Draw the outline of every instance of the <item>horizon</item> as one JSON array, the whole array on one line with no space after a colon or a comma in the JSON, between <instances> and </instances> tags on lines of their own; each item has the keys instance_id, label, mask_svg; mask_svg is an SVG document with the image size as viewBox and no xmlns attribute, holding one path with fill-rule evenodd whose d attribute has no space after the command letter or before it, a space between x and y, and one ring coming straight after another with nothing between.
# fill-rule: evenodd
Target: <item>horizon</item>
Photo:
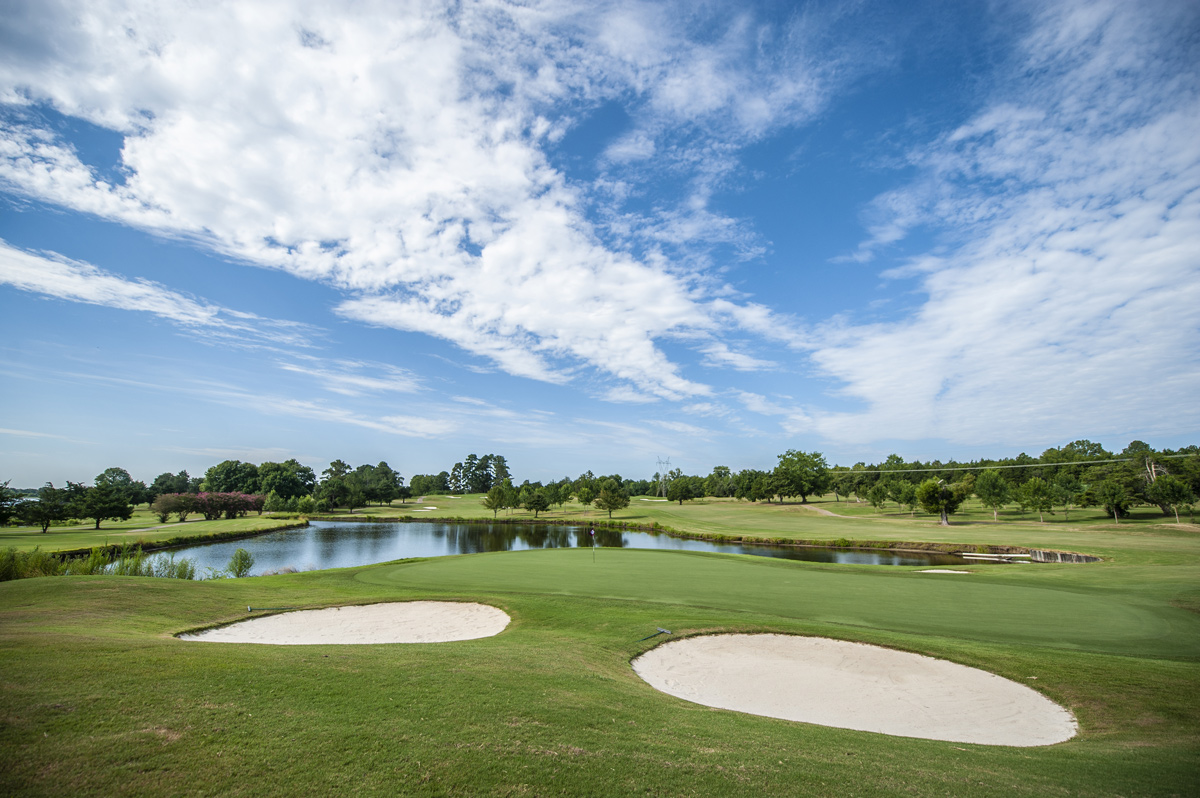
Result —
<instances>
[{"instance_id":1,"label":"horizon","mask_svg":"<svg viewBox=\"0 0 1200 798\"><path fill-rule=\"evenodd\" d=\"M503 453L513 474L544 483L579 471L653 475L660 457L691 474L770 467L784 450L822 451L830 464L1016 457L1087 438L1117 453L1133 440L1175 449L1200 439L1200 212L1200 7L1172 2L1006 2L979 9L940 2L848 4L471 4L418 0L404 7L304 8L252 1L168 11L154 4L15 3L0 21L0 372L0 483L86 482L113 465L144 481L184 469L196 477L220 461L388 464L405 476L439 473L470 453Z\"/></svg>"}]
</instances>

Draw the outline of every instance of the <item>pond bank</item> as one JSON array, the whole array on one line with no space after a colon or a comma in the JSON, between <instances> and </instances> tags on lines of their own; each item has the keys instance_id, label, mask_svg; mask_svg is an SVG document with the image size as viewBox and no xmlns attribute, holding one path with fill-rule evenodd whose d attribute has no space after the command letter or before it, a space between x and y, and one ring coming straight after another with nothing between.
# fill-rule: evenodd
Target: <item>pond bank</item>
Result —
<instances>
[{"instance_id":1,"label":"pond bank","mask_svg":"<svg viewBox=\"0 0 1200 798\"><path fill-rule=\"evenodd\" d=\"M94 548L111 556L120 553L124 547L139 547L146 553L165 551L195 545L242 539L246 539L281 531L307 527L309 523L308 519L300 518L296 523L284 524L266 529L247 531L243 530L226 532L216 532L194 535L183 535L159 541L127 541L90 547L51 552L55 556L65 558L88 556Z\"/></svg>"}]
</instances>

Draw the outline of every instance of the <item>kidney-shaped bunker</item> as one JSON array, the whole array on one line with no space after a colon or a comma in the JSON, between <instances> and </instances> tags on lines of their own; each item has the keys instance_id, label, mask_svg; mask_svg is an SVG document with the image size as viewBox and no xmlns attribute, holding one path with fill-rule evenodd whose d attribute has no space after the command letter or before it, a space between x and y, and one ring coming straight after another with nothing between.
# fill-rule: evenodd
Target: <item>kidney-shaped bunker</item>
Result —
<instances>
[{"instance_id":1,"label":"kidney-shaped bunker","mask_svg":"<svg viewBox=\"0 0 1200 798\"><path fill-rule=\"evenodd\" d=\"M1078 727L1070 712L1028 687L981 670L933 658L860 643L776 634L750 635L733 634L690 638L667 643L640 655L632 664L637 674L657 690L699 704L753 714L834 727L937 740L1011 746L1037 746L1062 742L1074 736Z\"/></svg>"},{"instance_id":2,"label":"kidney-shaped bunker","mask_svg":"<svg viewBox=\"0 0 1200 798\"><path fill-rule=\"evenodd\" d=\"M180 635L180 639L210 642L249 643L284 645L418 643L459 641L494 636L504 629L510 620L508 615L495 607L473 603L422 601L411 601L297 611L255 618L193 634Z\"/></svg>"}]
</instances>

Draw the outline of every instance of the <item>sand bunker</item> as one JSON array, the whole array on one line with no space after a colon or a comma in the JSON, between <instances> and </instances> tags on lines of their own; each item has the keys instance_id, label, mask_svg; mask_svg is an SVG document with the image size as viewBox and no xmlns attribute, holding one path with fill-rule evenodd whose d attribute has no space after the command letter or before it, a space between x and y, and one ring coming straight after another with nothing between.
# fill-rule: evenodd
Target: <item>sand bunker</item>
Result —
<instances>
[{"instance_id":1,"label":"sand bunker","mask_svg":"<svg viewBox=\"0 0 1200 798\"><path fill-rule=\"evenodd\" d=\"M194 634L180 635L180 639L193 641L287 645L417 643L458 641L494 636L506 627L510 619L506 613L494 607L472 603L424 601L412 601L297 611L256 618Z\"/></svg>"},{"instance_id":2,"label":"sand bunker","mask_svg":"<svg viewBox=\"0 0 1200 798\"><path fill-rule=\"evenodd\" d=\"M703 636L667 643L643 654L632 663L638 675L658 690L702 705L834 727L937 740L1023 747L1063 742L1076 734L1077 724L1069 712L1028 687L983 671L937 659L869 645L828 639L769 634Z\"/></svg>"},{"instance_id":3,"label":"sand bunker","mask_svg":"<svg viewBox=\"0 0 1200 798\"><path fill-rule=\"evenodd\" d=\"M964 570L940 569L926 569L917 572L922 573L940 573L963 574L968 574L972 572Z\"/></svg>"}]
</instances>

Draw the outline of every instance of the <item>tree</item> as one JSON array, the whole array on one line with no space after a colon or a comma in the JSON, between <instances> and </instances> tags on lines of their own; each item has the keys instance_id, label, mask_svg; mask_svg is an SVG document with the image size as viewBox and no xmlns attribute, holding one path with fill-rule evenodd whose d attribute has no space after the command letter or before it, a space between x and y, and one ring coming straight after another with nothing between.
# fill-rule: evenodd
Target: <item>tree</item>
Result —
<instances>
[{"instance_id":1,"label":"tree","mask_svg":"<svg viewBox=\"0 0 1200 798\"><path fill-rule=\"evenodd\" d=\"M501 484L506 480L511 480L511 475L507 466L506 458L499 455L490 455L491 461L491 477L493 485Z\"/></svg>"},{"instance_id":2,"label":"tree","mask_svg":"<svg viewBox=\"0 0 1200 798\"><path fill-rule=\"evenodd\" d=\"M533 511L536 519L539 512L548 510L550 506L550 502L543 489L538 488L531 491L522 503L525 509Z\"/></svg>"},{"instance_id":3,"label":"tree","mask_svg":"<svg viewBox=\"0 0 1200 798\"><path fill-rule=\"evenodd\" d=\"M887 484L883 482L878 482L868 491L867 496L868 502L878 511L885 507L890 494Z\"/></svg>"},{"instance_id":4,"label":"tree","mask_svg":"<svg viewBox=\"0 0 1200 798\"><path fill-rule=\"evenodd\" d=\"M69 494L66 490L55 488L52 483L48 483L38 491L38 497L36 501L28 500L20 502L16 508L16 512L22 523L32 526L40 526L42 533L46 533L52 522L68 519Z\"/></svg>"},{"instance_id":5,"label":"tree","mask_svg":"<svg viewBox=\"0 0 1200 798\"><path fill-rule=\"evenodd\" d=\"M143 482L133 480L125 469L116 467L107 469L95 478L95 486L100 487L111 488L123 495L130 504L136 505L146 501L147 488Z\"/></svg>"},{"instance_id":6,"label":"tree","mask_svg":"<svg viewBox=\"0 0 1200 798\"><path fill-rule=\"evenodd\" d=\"M929 479L923 482L917 489L917 500L925 512L938 515L940 525L949 526L949 516L957 511L967 495L962 488L947 484L942 480Z\"/></svg>"},{"instance_id":7,"label":"tree","mask_svg":"<svg viewBox=\"0 0 1200 798\"><path fill-rule=\"evenodd\" d=\"M147 501L152 503L159 495L177 493L198 493L201 480L191 478L186 470L181 470L177 475L166 472L158 475L147 489Z\"/></svg>"},{"instance_id":8,"label":"tree","mask_svg":"<svg viewBox=\"0 0 1200 798\"><path fill-rule=\"evenodd\" d=\"M677 501L681 506L684 501L697 498L698 494L695 492L693 483L691 479L685 476L679 476L671 481L668 485L666 498L672 501Z\"/></svg>"},{"instance_id":9,"label":"tree","mask_svg":"<svg viewBox=\"0 0 1200 798\"><path fill-rule=\"evenodd\" d=\"M91 519L95 521L95 529L99 529L103 520L127 520L133 515L133 508L124 492L110 484L100 484L90 487L68 481L69 511L70 517Z\"/></svg>"},{"instance_id":10,"label":"tree","mask_svg":"<svg viewBox=\"0 0 1200 798\"><path fill-rule=\"evenodd\" d=\"M0 526L7 525L16 512L19 499L19 494L8 487L10 481L5 481L0 487Z\"/></svg>"},{"instance_id":11,"label":"tree","mask_svg":"<svg viewBox=\"0 0 1200 798\"><path fill-rule=\"evenodd\" d=\"M778 481L776 485L777 491L781 497L799 495L805 504L809 495L820 495L828 491L832 478L824 456L818 452L805 452L792 449L778 456L779 461L773 473Z\"/></svg>"},{"instance_id":12,"label":"tree","mask_svg":"<svg viewBox=\"0 0 1200 798\"><path fill-rule=\"evenodd\" d=\"M402 476L391 468L386 461L382 461L374 467L374 477L373 492L376 499L382 503L389 504L398 497L404 481Z\"/></svg>"},{"instance_id":13,"label":"tree","mask_svg":"<svg viewBox=\"0 0 1200 798\"><path fill-rule=\"evenodd\" d=\"M207 469L204 479L201 485L203 491L213 493L226 493L237 492L250 494L259 492L259 480L258 467L252 463L246 463L236 460L227 460Z\"/></svg>"},{"instance_id":14,"label":"tree","mask_svg":"<svg viewBox=\"0 0 1200 798\"><path fill-rule=\"evenodd\" d=\"M917 486L911 482L904 481L899 484L899 488L896 493L896 500L905 506L910 510L910 514L915 518L915 511L918 505L916 496Z\"/></svg>"},{"instance_id":15,"label":"tree","mask_svg":"<svg viewBox=\"0 0 1200 798\"><path fill-rule=\"evenodd\" d=\"M352 470L348 463L338 459L331 463L322 473L322 478L326 480L344 477L348 475Z\"/></svg>"},{"instance_id":16,"label":"tree","mask_svg":"<svg viewBox=\"0 0 1200 798\"><path fill-rule=\"evenodd\" d=\"M264 462L258 468L258 492L268 494L273 491L283 500L293 499L311 493L316 483L315 474L311 468L303 465L293 458L282 463Z\"/></svg>"},{"instance_id":17,"label":"tree","mask_svg":"<svg viewBox=\"0 0 1200 798\"><path fill-rule=\"evenodd\" d=\"M575 493L578 500L583 506L587 506L591 505L595 497L595 494L591 486L586 484L576 489Z\"/></svg>"},{"instance_id":18,"label":"tree","mask_svg":"<svg viewBox=\"0 0 1200 798\"><path fill-rule=\"evenodd\" d=\"M1177 477L1170 475L1161 475L1148 488L1147 492L1151 500L1156 504L1173 509L1177 524L1179 523L1179 507L1194 502L1196 497L1189 485Z\"/></svg>"},{"instance_id":19,"label":"tree","mask_svg":"<svg viewBox=\"0 0 1200 798\"><path fill-rule=\"evenodd\" d=\"M629 494L619 487L614 480L605 480L595 501L595 506L599 509L606 512L611 520L613 511L623 509L629 506L630 500Z\"/></svg>"},{"instance_id":20,"label":"tree","mask_svg":"<svg viewBox=\"0 0 1200 798\"><path fill-rule=\"evenodd\" d=\"M1063 506L1065 519L1069 520L1069 508L1077 503L1084 487L1072 473L1060 473L1052 484L1052 491L1055 498L1055 503Z\"/></svg>"},{"instance_id":21,"label":"tree","mask_svg":"<svg viewBox=\"0 0 1200 798\"><path fill-rule=\"evenodd\" d=\"M162 523L166 523L167 517L172 514L176 514L178 522L185 522L188 515L198 510L198 494L186 493L169 493L158 495L151 504L150 510L157 514Z\"/></svg>"},{"instance_id":22,"label":"tree","mask_svg":"<svg viewBox=\"0 0 1200 798\"><path fill-rule=\"evenodd\" d=\"M984 471L977 477L974 487L974 491L984 505L993 510L994 521L998 521L998 510L1011 500L1011 492L1009 484L998 470L990 469Z\"/></svg>"},{"instance_id":23,"label":"tree","mask_svg":"<svg viewBox=\"0 0 1200 798\"><path fill-rule=\"evenodd\" d=\"M1055 497L1050 485L1039 477L1032 477L1018 488L1021 503L1025 506L1038 512L1040 522L1044 523L1044 512L1050 511L1054 503Z\"/></svg>"},{"instance_id":24,"label":"tree","mask_svg":"<svg viewBox=\"0 0 1200 798\"><path fill-rule=\"evenodd\" d=\"M500 509L506 508L505 497L505 489L500 485L494 485L487 493L482 502L484 507L493 511L495 517Z\"/></svg>"},{"instance_id":25,"label":"tree","mask_svg":"<svg viewBox=\"0 0 1200 798\"><path fill-rule=\"evenodd\" d=\"M733 478L733 495L737 498L756 502L766 496L761 492L765 489L767 473L753 469L744 469L736 474Z\"/></svg>"},{"instance_id":26,"label":"tree","mask_svg":"<svg viewBox=\"0 0 1200 798\"><path fill-rule=\"evenodd\" d=\"M1119 516L1127 514L1128 507L1131 502L1131 498L1126 487L1118 481L1109 479L1102 482L1095 487L1094 492L1096 499L1105 509L1109 513L1113 515L1115 523L1119 524Z\"/></svg>"},{"instance_id":27,"label":"tree","mask_svg":"<svg viewBox=\"0 0 1200 798\"><path fill-rule=\"evenodd\" d=\"M733 495L733 481L731 471L727 466L720 465L715 467L705 481L705 494L709 496L720 497L724 497Z\"/></svg>"}]
</instances>

